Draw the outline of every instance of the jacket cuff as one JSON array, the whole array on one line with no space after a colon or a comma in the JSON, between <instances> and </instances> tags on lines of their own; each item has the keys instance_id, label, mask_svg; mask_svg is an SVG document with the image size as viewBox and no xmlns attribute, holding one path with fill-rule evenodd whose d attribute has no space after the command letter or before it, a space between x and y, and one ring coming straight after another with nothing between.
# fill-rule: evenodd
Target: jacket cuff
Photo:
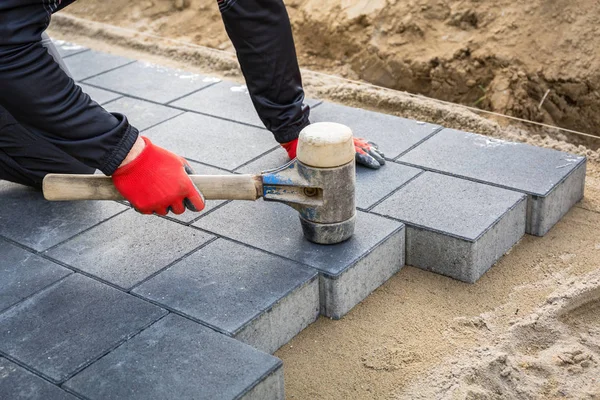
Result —
<instances>
[{"instance_id":1,"label":"jacket cuff","mask_svg":"<svg viewBox=\"0 0 600 400\"><path fill-rule=\"evenodd\" d=\"M109 176L113 174L123 161L130 151L139 136L139 131L134 127L129 124L126 117L120 114L114 113L113 115L119 119L120 121L122 135L118 143L112 151L108 152L101 164L100 169L105 175Z\"/></svg>"}]
</instances>

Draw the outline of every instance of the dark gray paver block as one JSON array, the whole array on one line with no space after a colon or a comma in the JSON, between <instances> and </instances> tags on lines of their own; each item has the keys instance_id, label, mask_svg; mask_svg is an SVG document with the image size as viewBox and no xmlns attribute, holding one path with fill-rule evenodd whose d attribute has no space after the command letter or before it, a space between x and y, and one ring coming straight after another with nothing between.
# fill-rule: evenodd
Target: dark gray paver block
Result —
<instances>
[{"instance_id":1,"label":"dark gray paver block","mask_svg":"<svg viewBox=\"0 0 600 400\"><path fill-rule=\"evenodd\" d=\"M57 49L60 56L64 58L89 50L89 49L83 46L68 42L63 40L51 39Z\"/></svg>"},{"instance_id":2,"label":"dark gray paver block","mask_svg":"<svg viewBox=\"0 0 600 400\"><path fill-rule=\"evenodd\" d=\"M25 186L14 184L4 181L0 181L0 197L2 201L2 207L0 207L0 234L10 239L39 251L42 251L63 241L127 209L124 205L113 202L88 201L84 202L49 202L44 199L41 193Z\"/></svg>"},{"instance_id":3,"label":"dark gray paver block","mask_svg":"<svg viewBox=\"0 0 600 400\"><path fill-rule=\"evenodd\" d=\"M128 97L123 97L106 105L105 108L112 112L117 112L126 115L131 124L141 131L174 117L182 113L182 111L168 107L145 101L135 99Z\"/></svg>"},{"instance_id":4,"label":"dark gray paver block","mask_svg":"<svg viewBox=\"0 0 600 400\"><path fill-rule=\"evenodd\" d=\"M528 197L527 233L539 236L545 235L562 217L576 203L583 198L585 180L586 158L566 153L519 143L512 143L476 134L448 129L444 129L433 137L399 159L400 162L431 170L526 193Z\"/></svg>"},{"instance_id":5,"label":"dark gray paver block","mask_svg":"<svg viewBox=\"0 0 600 400\"><path fill-rule=\"evenodd\" d=\"M369 169L361 166L357 166L356 193L356 206L364 211L368 209L419 174L421 170L403 165L388 162L385 166L378 170ZM244 166L235 172L254 174L284 165L289 159L286 152L282 149L277 149Z\"/></svg>"},{"instance_id":6,"label":"dark gray paver block","mask_svg":"<svg viewBox=\"0 0 600 400\"><path fill-rule=\"evenodd\" d=\"M78 274L74 274L56 285L39 293L0 315L0 351L34 369L56 383L61 382L124 340L138 332L165 314L167 312L149 303Z\"/></svg>"},{"instance_id":7,"label":"dark gray paver block","mask_svg":"<svg viewBox=\"0 0 600 400\"><path fill-rule=\"evenodd\" d=\"M201 75L138 61L119 69L95 77L87 81L88 83L128 95L164 104L211 85L212 81Z\"/></svg>"},{"instance_id":8,"label":"dark gray paver block","mask_svg":"<svg viewBox=\"0 0 600 400\"><path fill-rule=\"evenodd\" d=\"M187 158L229 170L232 170L274 148L278 146L271 133L265 130L216 118L192 113L185 113L166 122L144 132L153 142Z\"/></svg>"},{"instance_id":9,"label":"dark gray paver block","mask_svg":"<svg viewBox=\"0 0 600 400\"><path fill-rule=\"evenodd\" d=\"M0 311L35 293L54 282L63 278L71 273L71 271L8 242L0 239Z\"/></svg>"},{"instance_id":10,"label":"dark gray paver block","mask_svg":"<svg viewBox=\"0 0 600 400\"><path fill-rule=\"evenodd\" d=\"M264 125L260 119L253 105L245 85L241 85L237 83L225 81L219 83L199 92L187 96L173 103L173 105L182 108L228 119L264 128ZM306 99L305 103L312 107L321 101L311 99Z\"/></svg>"},{"instance_id":11,"label":"dark gray paver block","mask_svg":"<svg viewBox=\"0 0 600 400\"><path fill-rule=\"evenodd\" d=\"M119 56L93 51L92 50L79 53L66 58L64 60L74 80L80 81L110 70L117 68L132 62L133 60Z\"/></svg>"},{"instance_id":12,"label":"dark gray paver block","mask_svg":"<svg viewBox=\"0 0 600 400\"><path fill-rule=\"evenodd\" d=\"M213 237L197 230L163 218L142 215L130 210L122 214L49 251L48 256L128 290L138 283L207 242Z\"/></svg>"},{"instance_id":13,"label":"dark gray paver block","mask_svg":"<svg viewBox=\"0 0 600 400\"><path fill-rule=\"evenodd\" d=\"M387 158L393 159L417 144L441 128L440 126L369 111L325 102L320 105L311 112L311 122L335 122L345 124L351 128L355 137L362 137L377 143Z\"/></svg>"},{"instance_id":14,"label":"dark gray paver block","mask_svg":"<svg viewBox=\"0 0 600 400\"><path fill-rule=\"evenodd\" d=\"M472 283L479 279L484 273L524 235L526 218L526 196L520 193L444 175L427 172L418 177L382 203L374 208L373 212L390 216L406 223L406 264Z\"/></svg>"},{"instance_id":15,"label":"dark gray paver block","mask_svg":"<svg viewBox=\"0 0 600 400\"><path fill-rule=\"evenodd\" d=\"M399 270L404 264L404 227L402 223L358 211L355 235L349 240L341 244L330 246L317 245L309 242L303 237L298 215L296 211L282 204L258 202L232 202L197 221L194 225L281 256L303 263L320 271L321 299L321 313L332 318L340 318Z\"/></svg>"},{"instance_id":16,"label":"dark gray paver block","mask_svg":"<svg viewBox=\"0 0 600 400\"><path fill-rule=\"evenodd\" d=\"M207 324L216 329L265 352L272 353L291 339L316 319L319 313L319 288L317 271L294 262L225 240L219 239L174 265L138 287L133 291L138 294Z\"/></svg>"},{"instance_id":17,"label":"dark gray paver block","mask_svg":"<svg viewBox=\"0 0 600 400\"><path fill-rule=\"evenodd\" d=\"M193 322L171 314L153 325L80 373L65 384L68 388L90 399L144 399L188 399L203 400L264 399L284 399L282 362L276 358L254 349L247 345Z\"/></svg>"},{"instance_id":18,"label":"dark gray paver block","mask_svg":"<svg viewBox=\"0 0 600 400\"><path fill-rule=\"evenodd\" d=\"M76 400L76 398L58 387L35 375L15 364L5 359L0 357L0 398L7 400Z\"/></svg>"},{"instance_id":19,"label":"dark gray paver block","mask_svg":"<svg viewBox=\"0 0 600 400\"><path fill-rule=\"evenodd\" d=\"M88 94L91 98L93 100L99 104L102 105L122 96L116 93L97 88L87 85L83 84L79 84L83 91Z\"/></svg>"}]
</instances>

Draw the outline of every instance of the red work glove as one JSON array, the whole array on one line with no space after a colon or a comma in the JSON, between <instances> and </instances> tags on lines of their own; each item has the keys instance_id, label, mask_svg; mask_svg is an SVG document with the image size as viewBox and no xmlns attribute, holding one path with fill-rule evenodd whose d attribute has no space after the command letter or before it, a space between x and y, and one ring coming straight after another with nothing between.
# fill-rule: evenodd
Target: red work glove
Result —
<instances>
[{"instance_id":1,"label":"red work glove","mask_svg":"<svg viewBox=\"0 0 600 400\"><path fill-rule=\"evenodd\" d=\"M354 142L356 153L356 162L359 164L372 169L378 169L385 164L384 154L380 151L375 143L359 138L354 138ZM291 160L292 159L296 158L296 154L298 139L293 140L293 141L281 144L281 145L287 152Z\"/></svg>"},{"instance_id":2,"label":"red work glove","mask_svg":"<svg viewBox=\"0 0 600 400\"><path fill-rule=\"evenodd\" d=\"M204 207L204 200L201 194L188 176L193 172L186 160L160 147L156 146L147 138L143 137L145 146L141 153L131 162L117 169L112 176L113 184L125 199L129 201L136 210L143 214L151 214L166 215L170 210L176 214L182 214L187 208L193 211L201 211Z\"/></svg>"}]
</instances>

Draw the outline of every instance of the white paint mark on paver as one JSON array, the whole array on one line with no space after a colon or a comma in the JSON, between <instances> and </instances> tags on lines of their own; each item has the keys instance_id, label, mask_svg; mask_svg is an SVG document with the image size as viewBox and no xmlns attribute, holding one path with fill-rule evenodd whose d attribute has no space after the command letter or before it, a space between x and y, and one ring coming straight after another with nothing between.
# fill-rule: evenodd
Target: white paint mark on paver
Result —
<instances>
[{"instance_id":1,"label":"white paint mark on paver","mask_svg":"<svg viewBox=\"0 0 600 400\"><path fill-rule=\"evenodd\" d=\"M249 93L246 85L241 85L243 86L235 86L230 88L230 89L232 92L245 93Z\"/></svg>"},{"instance_id":2,"label":"white paint mark on paver","mask_svg":"<svg viewBox=\"0 0 600 400\"><path fill-rule=\"evenodd\" d=\"M218 83L222 80L216 77L207 77L203 79L203 82L208 83Z\"/></svg>"}]
</instances>

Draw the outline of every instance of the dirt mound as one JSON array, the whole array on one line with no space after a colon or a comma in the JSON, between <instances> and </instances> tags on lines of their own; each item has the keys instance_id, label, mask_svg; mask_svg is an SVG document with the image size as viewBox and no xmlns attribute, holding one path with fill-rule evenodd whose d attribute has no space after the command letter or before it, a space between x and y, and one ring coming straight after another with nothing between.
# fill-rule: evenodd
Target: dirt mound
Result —
<instances>
[{"instance_id":1,"label":"dirt mound","mask_svg":"<svg viewBox=\"0 0 600 400\"><path fill-rule=\"evenodd\" d=\"M532 0L525 4L507 0L484 2L477 0L415 0L402 2L394 0L348 0L323 2L319 0L288 0L287 4L294 28L301 64L312 69L338 73L351 79L361 79L383 86L477 107L531 120L600 135L600 59L597 52L597 39L600 35L600 2L594 0L554 1ZM181 39L220 49L231 49L214 0L87 0L75 4L67 10L79 16Z\"/></svg>"}]
</instances>

